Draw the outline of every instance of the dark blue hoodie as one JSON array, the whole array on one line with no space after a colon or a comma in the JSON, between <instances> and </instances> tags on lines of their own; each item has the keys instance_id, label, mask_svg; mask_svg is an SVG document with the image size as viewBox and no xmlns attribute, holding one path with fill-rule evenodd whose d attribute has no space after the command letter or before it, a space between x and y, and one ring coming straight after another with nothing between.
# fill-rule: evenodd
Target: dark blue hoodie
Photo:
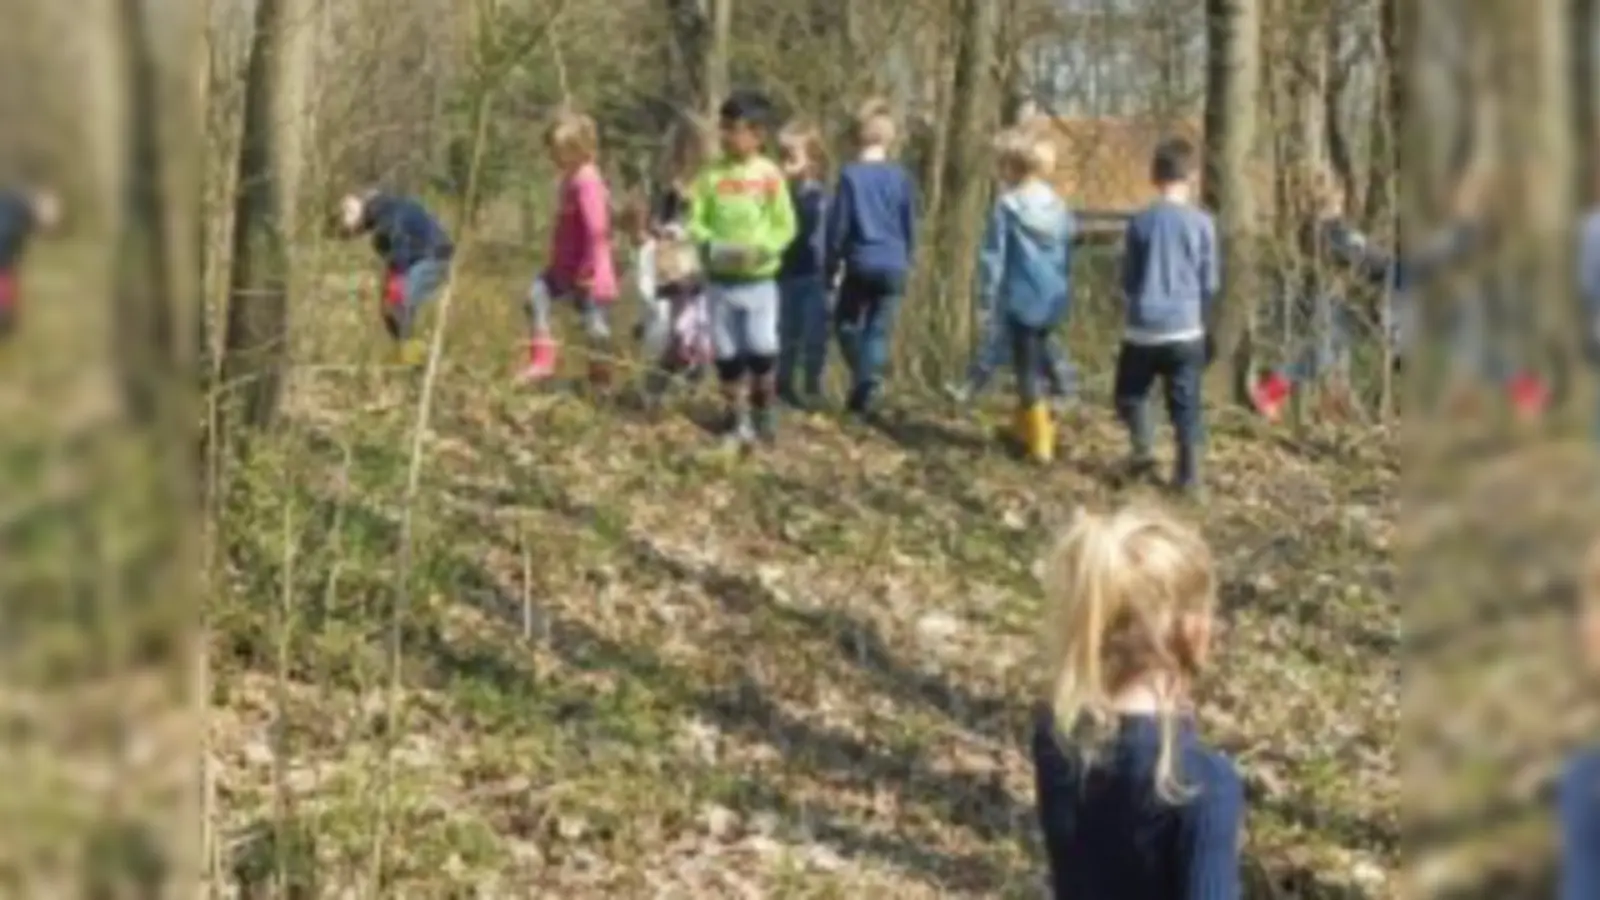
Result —
<instances>
[{"instance_id":1,"label":"dark blue hoodie","mask_svg":"<svg viewBox=\"0 0 1600 900\"><path fill-rule=\"evenodd\" d=\"M17 190L0 190L0 272L14 269L20 260L37 225L32 204L26 195Z\"/></svg>"},{"instance_id":2,"label":"dark blue hoodie","mask_svg":"<svg viewBox=\"0 0 1600 900\"><path fill-rule=\"evenodd\" d=\"M366 200L363 229L373 232L373 247L392 271L406 271L419 262L430 259L447 260L453 255L453 245L446 231L421 203L412 198L379 193Z\"/></svg>"}]
</instances>

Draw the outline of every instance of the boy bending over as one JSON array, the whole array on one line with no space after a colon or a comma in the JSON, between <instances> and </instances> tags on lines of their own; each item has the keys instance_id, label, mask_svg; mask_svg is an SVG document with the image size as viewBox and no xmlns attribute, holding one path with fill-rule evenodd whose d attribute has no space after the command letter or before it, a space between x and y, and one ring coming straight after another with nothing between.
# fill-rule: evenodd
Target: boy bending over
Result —
<instances>
[{"instance_id":1,"label":"boy bending over","mask_svg":"<svg viewBox=\"0 0 1600 900\"><path fill-rule=\"evenodd\" d=\"M54 192L40 190L0 189L0 340L8 337L16 327L19 313L19 275L17 270L30 240L36 232L49 232L58 226L61 214L60 203Z\"/></svg>"}]
</instances>

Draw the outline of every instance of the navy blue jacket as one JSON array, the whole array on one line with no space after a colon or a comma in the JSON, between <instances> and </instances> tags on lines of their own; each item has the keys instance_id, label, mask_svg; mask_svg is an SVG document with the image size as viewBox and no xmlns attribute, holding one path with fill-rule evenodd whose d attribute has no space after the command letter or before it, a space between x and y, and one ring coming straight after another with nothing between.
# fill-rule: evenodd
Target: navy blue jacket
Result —
<instances>
[{"instance_id":1,"label":"navy blue jacket","mask_svg":"<svg viewBox=\"0 0 1600 900\"><path fill-rule=\"evenodd\" d=\"M453 254L453 244L445 230L420 202L408 197L385 194L377 194L366 201L362 228L373 233L373 247L392 271L405 271L423 260L448 260Z\"/></svg>"},{"instance_id":2,"label":"navy blue jacket","mask_svg":"<svg viewBox=\"0 0 1600 900\"><path fill-rule=\"evenodd\" d=\"M826 216L827 200L825 188L820 182L810 179L793 179L789 184L791 198L796 214L796 237L784 254L779 275L780 279L819 276L823 274L826 261Z\"/></svg>"},{"instance_id":3,"label":"navy blue jacket","mask_svg":"<svg viewBox=\"0 0 1600 900\"><path fill-rule=\"evenodd\" d=\"M1560 852L1559 900L1592 900L1600 896L1600 751L1592 750L1575 755L1569 762L1558 788Z\"/></svg>"},{"instance_id":4,"label":"navy blue jacket","mask_svg":"<svg viewBox=\"0 0 1600 900\"><path fill-rule=\"evenodd\" d=\"M26 194L13 190L0 190L0 272L14 269L19 262L36 227L36 221L32 204Z\"/></svg>"},{"instance_id":5,"label":"navy blue jacket","mask_svg":"<svg viewBox=\"0 0 1600 900\"><path fill-rule=\"evenodd\" d=\"M918 203L915 183L902 166L890 161L857 161L845 165L840 173L827 216L825 274L830 283L844 270L875 276L902 277L910 270L915 249L917 210Z\"/></svg>"},{"instance_id":6,"label":"navy blue jacket","mask_svg":"<svg viewBox=\"0 0 1600 900\"><path fill-rule=\"evenodd\" d=\"M1176 750L1178 779L1194 796L1176 805L1161 799L1155 791L1155 768L1159 751L1159 724L1154 716L1123 715L1117 739L1087 772L1076 754L1064 752L1057 739L1053 715L1044 708L1037 710L1032 745L1039 813L1056 900L1238 900L1241 890L1239 870L1244 808L1243 782L1229 759L1201 744L1190 721L1180 723Z\"/></svg>"},{"instance_id":7,"label":"navy blue jacket","mask_svg":"<svg viewBox=\"0 0 1600 900\"><path fill-rule=\"evenodd\" d=\"M1197 207L1162 198L1135 214L1126 227L1121 276L1126 306L1125 339L1141 343L1202 337L1211 318L1211 308L1220 289L1221 260L1215 223L1210 215Z\"/></svg>"}]
</instances>

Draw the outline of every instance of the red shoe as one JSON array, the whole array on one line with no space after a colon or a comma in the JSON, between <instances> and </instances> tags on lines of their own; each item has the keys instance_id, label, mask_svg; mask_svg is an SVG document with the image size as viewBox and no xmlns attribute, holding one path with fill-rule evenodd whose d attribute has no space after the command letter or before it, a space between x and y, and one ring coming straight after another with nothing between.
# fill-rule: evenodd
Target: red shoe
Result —
<instances>
[{"instance_id":1,"label":"red shoe","mask_svg":"<svg viewBox=\"0 0 1600 900\"><path fill-rule=\"evenodd\" d=\"M555 342L546 336L531 340L529 346L529 360L518 379L525 383L537 382L549 379L555 374L557 362L557 348Z\"/></svg>"},{"instance_id":2,"label":"red shoe","mask_svg":"<svg viewBox=\"0 0 1600 900\"><path fill-rule=\"evenodd\" d=\"M1541 378L1528 373L1522 373L1512 378L1508 385L1508 392L1512 408L1519 418L1526 420L1537 418L1546 408L1549 398L1549 390Z\"/></svg>"},{"instance_id":3,"label":"red shoe","mask_svg":"<svg viewBox=\"0 0 1600 900\"><path fill-rule=\"evenodd\" d=\"M1270 373L1261 377L1251 389L1252 402L1257 412L1269 421L1277 421L1281 415L1283 406L1292 391L1292 384L1281 373Z\"/></svg>"}]
</instances>

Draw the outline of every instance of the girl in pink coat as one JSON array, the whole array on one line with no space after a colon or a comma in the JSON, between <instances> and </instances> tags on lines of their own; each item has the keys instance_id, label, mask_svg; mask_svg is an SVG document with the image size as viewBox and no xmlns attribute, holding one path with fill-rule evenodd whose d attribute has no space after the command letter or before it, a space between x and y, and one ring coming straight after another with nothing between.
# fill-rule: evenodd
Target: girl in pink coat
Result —
<instances>
[{"instance_id":1,"label":"girl in pink coat","mask_svg":"<svg viewBox=\"0 0 1600 900\"><path fill-rule=\"evenodd\" d=\"M596 386L604 386L611 381L613 355L610 310L619 290L613 261L608 189L597 166L598 141L595 123L589 116L570 112L559 115L546 133L546 148L563 175L547 264L531 285L529 295L530 336L527 365L522 374L523 381L541 381L555 375L559 352L551 330L551 302L557 298L574 300L581 315L589 359L589 381Z\"/></svg>"}]
</instances>

